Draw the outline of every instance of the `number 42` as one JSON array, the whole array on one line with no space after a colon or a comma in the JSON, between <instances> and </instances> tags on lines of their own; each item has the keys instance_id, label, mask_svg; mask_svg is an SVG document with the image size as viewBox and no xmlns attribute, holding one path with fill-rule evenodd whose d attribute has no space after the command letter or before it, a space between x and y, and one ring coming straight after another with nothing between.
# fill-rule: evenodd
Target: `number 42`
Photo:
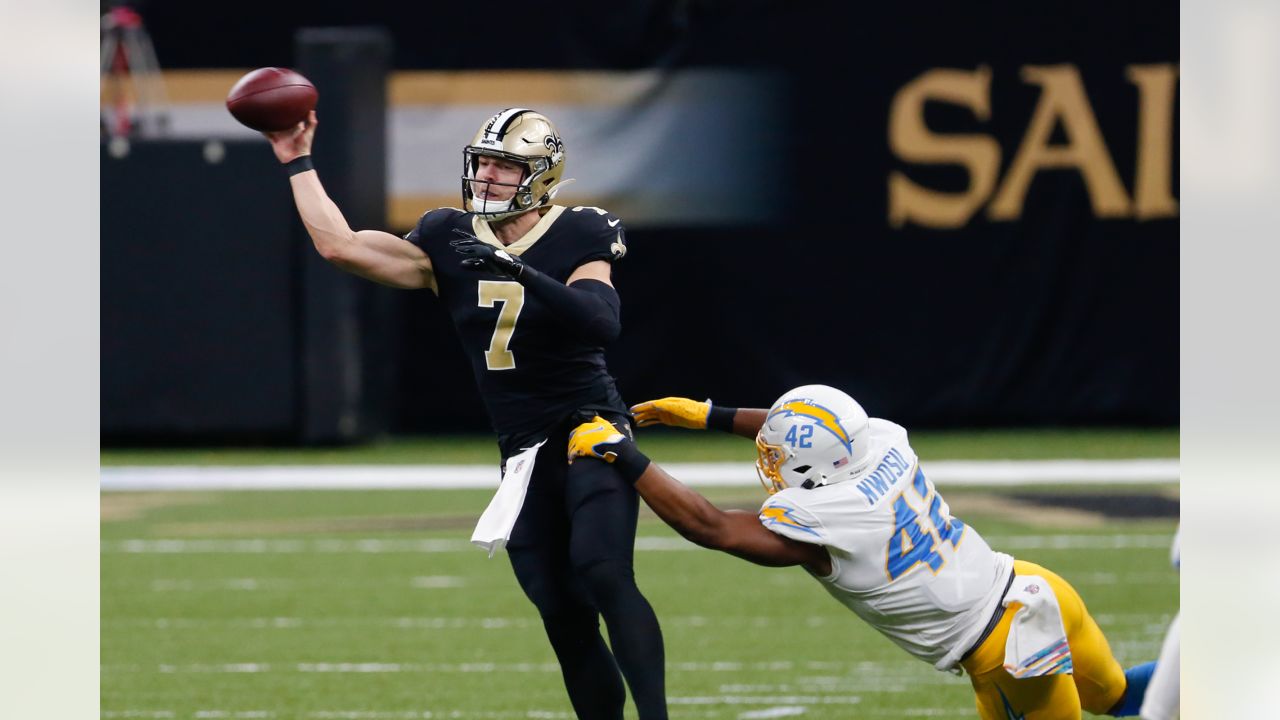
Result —
<instances>
[{"instance_id":1,"label":"number 42","mask_svg":"<svg viewBox=\"0 0 1280 720\"><path fill-rule=\"evenodd\" d=\"M813 447L811 441L814 429L814 425L792 425L789 429L784 438L792 447L807 448Z\"/></svg>"},{"instance_id":2,"label":"number 42","mask_svg":"<svg viewBox=\"0 0 1280 720\"><path fill-rule=\"evenodd\" d=\"M943 542L950 542L953 548L958 547L966 526L958 519L950 516L945 503L918 467L913 482L913 489L929 509L927 517L922 518L905 498L905 492L898 495L893 504L895 515L895 527L887 547L886 571L890 580L895 580L920 564L925 564L936 574L946 562L936 549Z\"/></svg>"}]
</instances>

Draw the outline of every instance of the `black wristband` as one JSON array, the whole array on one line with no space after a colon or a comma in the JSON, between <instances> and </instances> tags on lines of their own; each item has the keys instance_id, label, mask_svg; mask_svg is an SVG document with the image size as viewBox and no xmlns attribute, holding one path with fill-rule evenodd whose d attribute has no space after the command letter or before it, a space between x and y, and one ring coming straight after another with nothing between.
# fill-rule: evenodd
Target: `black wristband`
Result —
<instances>
[{"instance_id":1,"label":"black wristband","mask_svg":"<svg viewBox=\"0 0 1280 720\"><path fill-rule=\"evenodd\" d=\"M707 419L707 428L732 433L734 428L734 418L738 408L719 406L713 403L709 411Z\"/></svg>"},{"instance_id":2,"label":"black wristband","mask_svg":"<svg viewBox=\"0 0 1280 720\"><path fill-rule=\"evenodd\" d=\"M294 175L314 169L310 155L302 155L284 164L287 175L291 177Z\"/></svg>"},{"instance_id":3,"label":"black wristband","mask_svg":"<svg viewBox=\"0 0 1280 720\"><path fill-rule=\"evenodd\" d=\"M623 441L617 445L614 451L617 455L612 464L624 480L634 485L635 483L648 467L651 461L630 441Z\"/></svg>"}]
</instances>

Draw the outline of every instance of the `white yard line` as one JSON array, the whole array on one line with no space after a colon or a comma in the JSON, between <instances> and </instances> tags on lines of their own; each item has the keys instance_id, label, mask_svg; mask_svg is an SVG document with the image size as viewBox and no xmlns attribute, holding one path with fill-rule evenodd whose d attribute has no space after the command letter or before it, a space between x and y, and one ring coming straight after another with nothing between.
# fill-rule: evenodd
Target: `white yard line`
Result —
<instances>
[{"instance_id":1,"label":"white yard line","mask_svg":"<svg viewBox=\"0 0 1280 720\"><path fill-rule=\"evenodd\" d=\"M299 714L295 712L278 713L271 710L229 710L203 709L194 711L152 710L103 710L100 717L104 720L177 720L181 718L194 718L198 720L249 720L304 717L314 720L455 720L462 717L480 720L573 720L573 713L553 710L481 711L463 711L445 709L408 711L349 710L318 710ZM806 715L811 708L804 706L773 706L758 710L730 710L731 706L752 706L749 698L725 696L725 702L717 702L718 697L691 697L672 700L671 704L678 706L668 711L671 718L710 718L735 717L739 720L753 720ZM926 708L901 710L870 709L859 709L858 715L889 716L893 717L968 718L972 716L951 710L938 710ZM840 698L835 704L859 704L854 698ZM721 712L709 708L722 707Z\"/></svg>"},{"instance_id":2,"label":"white yard line","mask_svg":"<svg viewBox=\"0 0 1280 720\"><path fill-rule=\"evenodd\" d=\"M101 468L100 485L104 491L352 489L495 489L498 483L497 467L486 465L385 465L333 466L122 466ZM1038 484L1138 484L1179 482L1179 462L1175 459L1136 459L1128 460L954 461L937 461L924 464L925 471L936 484L990 486ZM758 483L752 463L673 463L663 465L673 476L692 486L752 487Z\"/></svg>"},{"instance_id":3,"label":"white yard line","mask_svg":"<svg viewBox=\"0 0 1280 720\"><path fill-rule=\"evenodd\" d=\"M255 539L126 539L101 541L100 552L105 554L347 554L438 553L475 552L477 547L461 539L426 539L418 540L356 539L345 540L327 539L301 540ZM1060 550L1112 550L1155 549L1166 551L1172 540L1172 534L1108 535L993 535L986 538L991 546L1002 551L1037 549ZM698 546L680 538L660 537L639 537L636 542L636 551L672 551L699 550Z\"/></svg>"},{"instance_id":4,"label":"white yard line","mask_svg":"<svg viewBox=\"0 0 1280 720\"><path fill-rule=\"evenodd\" d=\"M261 720L309 718L316 720L455 720L462 718L477 720L571 720L576 716L569 712L550 710L484 711L465 711L444 709L433 711L380 711L358 710L336 711L311 711L301 715L294 711L287 711L282 714L269 710L234 711L226 710L173 711L169 710L103 710L100 717L104 720L176 720L190 718L197 720ZM705 709L695 710L671 709L668 714L670 718L716 718L725 717L723 712ZM745 712L735 716L739 718L776 717L780 715L761 715Z\"/></svg>"},{"instance_id":5,"label":"white yard line","mask_svg":"<svg viewBox=\"0 0 1280 720\"><path fill-rule=\"evenodd\" d=\"M128 665L102 665L103 671L138 673L157 672L165 674L354 673L466 673L489 672L518 673L560 673L558 663L494 663L490 662L446 663L293 662L277 663L241 662L226 663L161 664L154 666ZM856 671L862 673L869 668L868 679L883 682L895 680L937 679L949 683L948 676L926 671L928 666L905 659L900 661L873 663L862 661L792 661L746 662L736 661L666 662L666 669L672 673L757 673L816 672L839 673ZM730 691L729 695L745 695L750 693L737 693Z\"/></svg>"},{"instance_id":6,"label":"white yard line","mask_svg":"<svg viewBox=\"0 0 1280 720\"><path fill-rule=\"evenodd\" d=\"M712 696L668 697L668 704L675 705L774 705L779 703L813 705L852 705L859 704L864 700L859 696L822 696L818 695L774 696L770 695L758 696L723 695Z\"/></svg>"},{"instance_id":7,"label":"white yard line","mask_svg":"<svg viewBox=\"0 0 1280 720\"><path fill-rule=\"evenodd\" d=\"M738 715L739 720L760 720L769 718L786 717L801 715L807 711L807 708L800 706L778 706L755 711L749 711Z\"/></svg>"}]
</instances>

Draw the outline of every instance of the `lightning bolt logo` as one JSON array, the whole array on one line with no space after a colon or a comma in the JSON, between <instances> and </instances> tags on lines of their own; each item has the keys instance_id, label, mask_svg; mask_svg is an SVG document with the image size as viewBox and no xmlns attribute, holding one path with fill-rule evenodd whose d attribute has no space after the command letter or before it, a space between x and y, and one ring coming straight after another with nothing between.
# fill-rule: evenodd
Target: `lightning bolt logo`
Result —
<instances>
[{"instance_id":1,"label":"lightning bolt logo","mask_svg":"<svg viewBox=\"0 0 1280 720\"><path fill-rule=\"evenodd\" d=\"M808 526L801 523L797 518L792 515L794 509L778 506L771 506L762 509L759 517L762 523L767 526L773 524L783 525L800 530L820 538L820 534Z\"/></svg>"},{"instance_id":2,"label":"lightning bolt logo","mask_svg":"<svg viewBox=\"0 0 1280 720\"><path fill-rule=\"evenodd\" d=\"M783 404L776 410L769 414L768 420L778 415L789 416L802 416L815 420L820 427L836 436L847 448L851 449L851 438L834 413L828 409L809 400L792 400Z\"/></svg>"}]
</instances>

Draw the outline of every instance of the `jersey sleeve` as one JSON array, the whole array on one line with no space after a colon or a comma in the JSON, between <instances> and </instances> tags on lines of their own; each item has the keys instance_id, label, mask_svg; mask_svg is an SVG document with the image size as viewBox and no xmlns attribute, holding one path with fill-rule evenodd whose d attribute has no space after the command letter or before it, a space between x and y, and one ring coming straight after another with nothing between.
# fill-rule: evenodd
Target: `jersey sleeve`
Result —
<instances>
[{"instance_id":1,"label":"jersey sleeve","mask_svg":"<svg viewBox=\"0 0 1280 720\"><path fill-rule=\"evenodd\" d=\"M766 529L790 539L811 544L824 545L829 544L829 538L819 519L809 510L794 501L794 498L785 497L785 492L769 497L763 505L759 514L759 519Z\"/></svg>"},{"instance_id":2,"label":"jersey sleeve","mask_svg":"<svg viewBox=\"0 0 1280 720\"><path fill-rule=\"evenodd\" d=\"M577 250L578 254L575 266L598 260L616 263L624 257L627 251L625 240L625 227L621 220L608 211L594 207L577 206L566 211L578 222L580 239Z\"/></svg>"},{"instance_id":3,"label":"jersey sleeve","mask_svg":"<svg viewBox=\"0 0 1280 720\"><path fill-rule=\"evenodd\" d=\"M440 208L428 211L421 216L413 229L403 237L429 254L431 241L447 241L453 239L449 230L456 218L463 213L455 208Z\"/></svg>"}]
</instances>

